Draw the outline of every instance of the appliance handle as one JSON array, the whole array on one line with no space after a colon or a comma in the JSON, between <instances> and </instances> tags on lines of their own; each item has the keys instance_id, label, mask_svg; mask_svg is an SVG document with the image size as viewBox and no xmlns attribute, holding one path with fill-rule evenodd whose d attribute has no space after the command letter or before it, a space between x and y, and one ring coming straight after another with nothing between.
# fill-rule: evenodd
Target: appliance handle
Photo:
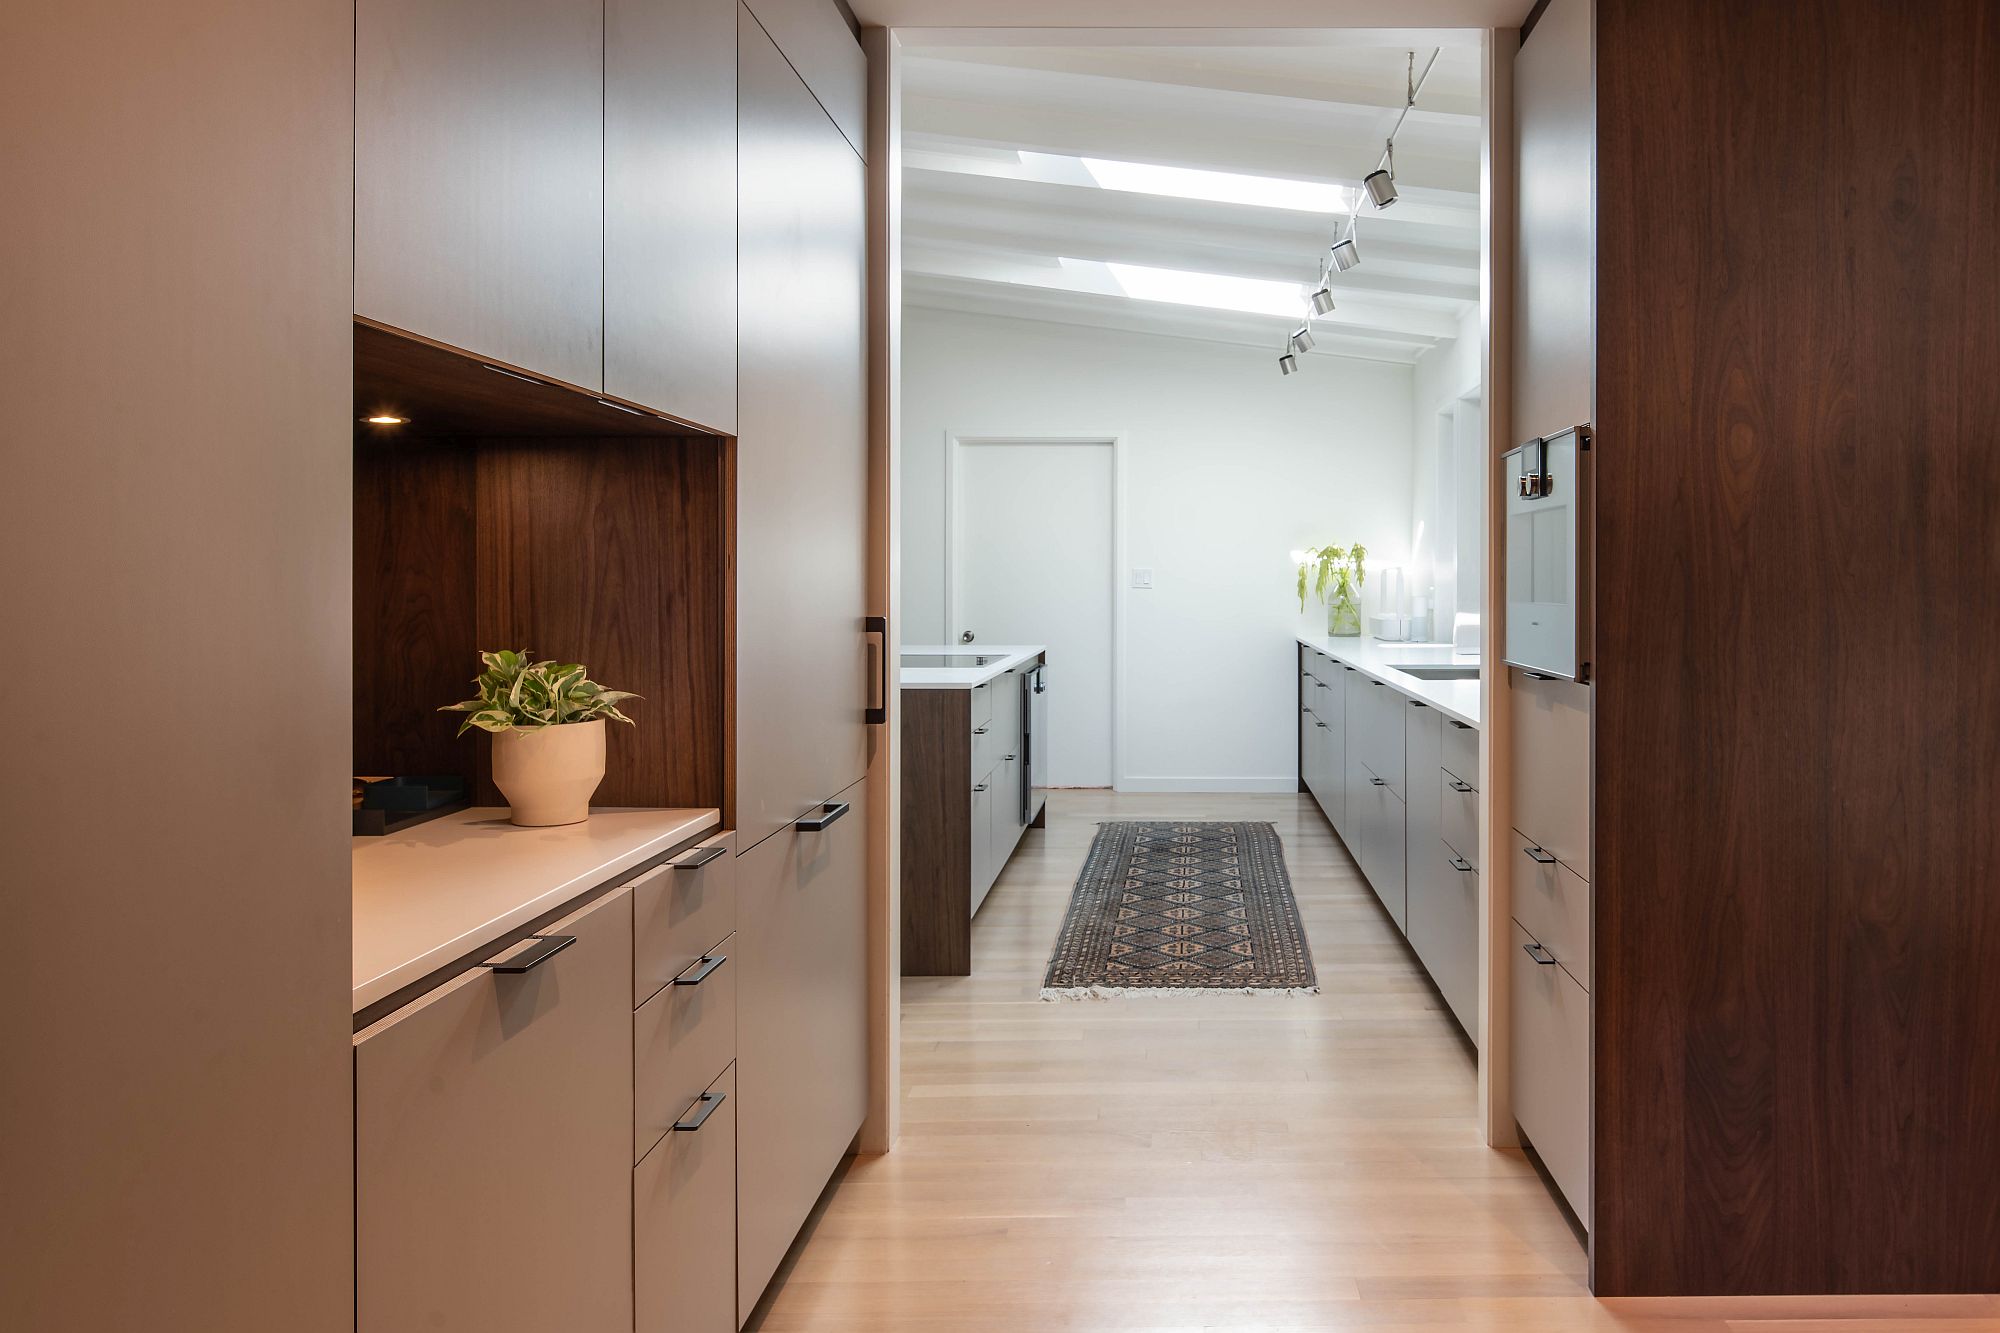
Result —
<instances>
[{"instance_id":1,"label":"appliance handle","mask_svg":"<svg viewBox=\"0 0 2000 1333\"><path fill-rule=\"evenodd\" d=\"M864 635L880 635L880 655L878 659L880 705L865 706L864 719L866 725L884 725L888 722L889 684L888 649L889 641L887 617L882 615L864 616Z\"/></svg>"}]
</instances>

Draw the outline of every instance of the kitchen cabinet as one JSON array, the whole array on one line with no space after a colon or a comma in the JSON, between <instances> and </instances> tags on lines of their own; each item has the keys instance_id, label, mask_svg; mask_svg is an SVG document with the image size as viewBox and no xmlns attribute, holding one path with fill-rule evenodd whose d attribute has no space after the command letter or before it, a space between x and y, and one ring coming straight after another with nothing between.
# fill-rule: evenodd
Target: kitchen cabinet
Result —
<instances>
[{"instance_id":1,"label":"kitchen cabinet","mask_svg":"<svg viewBox=\"0 0 2000 1333\"><path fill-rule=\"evenodd\" d=\"M865 156L866 60L842 10L830 0L758 0L748 8L856 152Z\"/></svg>"},{"instance_id":2,"label":"kitchen cabinet","mask_svg":"<svg viewBox=\"0 0 2000 1333\"><path fill-rule=\"evenodd\" d=\"M865 367L865 203L863 163L753 17L740 11L738 74L738 332L736 788L739 844L746 851L861 779L866 766L867 641L864 635L866 547L869 509Z\"/></svg>"},{"instance_id":3,"label":"kitchen cabinet","mask_svg":"<svg viewBox=\"0 0 2000 1333\"><path fill-rule=\"evenodd\" d=\"M728 434L736 431L737 169L736 0L604 0L604 390Z\"/></svg>"},{"instance_id":4,"label":"kitchen cabinet","mask_svg":"<svg viewBox=\"0 0 2000 1333\"><path fill-rule=\"evenodd\" d=\"M1024 729L1029 675L1042 656L1022 667L1002 673L989 682L964 688L906 689L902 695L903 795L901 830L902 916L902 970L905 975L968 975L971 969L970 924L1029 826L1042 820L1039 809L1031 816Z\"/></svg>"},{"instance_id":5,"label":"kitchen cabinet","mask_svg":"<svg viewBox=\"0 0 2000 1333\"><path fill-rule=\"evenodd\" d=\"M738 1053L735 1077L740 1096L735 1122L739 1161L737 1300L742 1316L750 1313L861 1125L868 1101L866 838L868 819L866 783L858 783L835 797L849 809L818 830L788 826L740 856L737 870L741 896L737 937L742 960L737 976Z\"/></svg>"},{"instance_id":6,"label":"kitchen cabinet","mask_svg":"<svg viewBox=\"0 0 2000 1333\"><path fill-rule=\"evenodd\" d=\"M1591 1226L1590 1171L1590 998L1586 987L1556 961L1540 939L1515 921L1509 985L1512 1010L1511 1069L1515 1118L1584 1227Z\"/></svg>"},{"instance_id":7,"label":"kitchen cabinet","mask_svg":"<svg viewBox=\"0 0 2000 1333\"><path fill-rule=\"evenodd\" d=\"M1513 910L1515 919L1557 958L1559 964L1587 990L1591 989L1591 930L1592 904L1590 884L1517 829L1513 841Z\"/></svg>"},{"instance_id":8,"label":"kitchen cabinet","mask_svg":"<svg viewBox=\"0 0 2000 1333\"><path fill-rule=\"evenodd\" d=\"M401 1333L408 1329L628 1333L632 1326L631 1246L632 982L632 895L621 889L538 932L574 943L527 965L546 945L533 940L495 953L492 961L528 967L517 973L476 966L355 1035L357 1333Z\"/></svg>"},{"instance_id":9,"label":"kitchen cabinet","mask_svg":"<svg viewBox=\"0 0 2000 1333\"><path fill-rule=\"evenodd\" d=\"M603 389L605 30L604 0L357 0L355 15L355 312L381 323L586 388Z\"/></svg>"},{"instance_id":10,"label":"kitchen cabinet","mask_svg":"<svg viewBox=\"0 0 2000 1333\"><path fill-rule=\"evenodd\" d=\"M632 1208L634 1220L634 1333L734 1333L738 1326L735 1273L736 1149L737 1103L732 1069L726 1070L681 1111L674 1126L632 1172Z\"/></svg>"}]
</instances>

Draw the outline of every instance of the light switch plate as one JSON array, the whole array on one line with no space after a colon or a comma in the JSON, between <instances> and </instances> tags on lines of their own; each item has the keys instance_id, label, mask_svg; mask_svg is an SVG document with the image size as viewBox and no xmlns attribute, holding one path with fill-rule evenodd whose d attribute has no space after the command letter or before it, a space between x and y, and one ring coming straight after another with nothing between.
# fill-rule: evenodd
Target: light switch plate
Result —
<instances>
[{"instance_id":1,"label":"light switch plate","mask_svg":"<svg viewBox=\"0 0 2000 1333\"><path fill-rule=\"evenodd\" d=\"M1153 571L1149 568L1134 568L1132 572L1131 587L1138 589L1150 589L1154 586L1153 581Z\"/></svg>"}]
</instances>

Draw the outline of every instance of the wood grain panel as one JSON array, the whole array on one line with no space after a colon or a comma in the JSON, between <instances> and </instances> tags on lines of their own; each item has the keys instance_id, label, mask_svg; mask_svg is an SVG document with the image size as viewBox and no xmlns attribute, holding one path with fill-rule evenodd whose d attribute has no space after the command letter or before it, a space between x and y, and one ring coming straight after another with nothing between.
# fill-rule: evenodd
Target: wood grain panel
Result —
<instances>
[{"instance_id":1,"label":"wood grain panel","mask_svg":"<svg viewBox=\"0 0 2000 1333\"><path fill-rule=\"evenodd\" d=\"M643 696L627 710L636 725L613 727L604 782L594 800L607 805L721 805L723 796L724 621L727 592L724 446L696 441L673 445L627 440L549 441L488 441L478 454L477 633L481 646L510 646L588 665L594 678Z\"/></svg>"},{"instance_id":2,"label":"wood grain panel","mask_svg":"<svg viewBox=\"0 0 2000 1333\"><path fill-rule=\"evenodd\" d=\"M910 690L902 692L902 772L901 865L902 974L909 976L970 974L972 844L970 792L972 786L969 690Z\"/></svg>"},{"instance_id":3,"label":"wood grain panel","mask_svg":"<svg viewBox=\"0 0 2000 1333\"><path fill-rule=\"evenodd\" d=\"M2000 645L2000 447L2000 157L2000 11L1979 0L1939 0L1922 8L1847 0L1804 6L1600 0L1598 630L1601 677L1596 689L1596 1287L1603 1294L1979 1291L2000 1290L2000 893Z\"/></svg>"},{"instance_id":4,"label":"wood grain panel","mask_svg":"<svg viewBox=\"0 0 2000 1333\"><path fill-rule=\"evenodd\" d=\"M455 737L459 717L437 713L439 706L469 696L480 647L474 625L475 452L462 441L357 441L354 460L354 650L353 765L355 774L473 776L481 751L472 736Z\"/></svg>"}]
</instances>

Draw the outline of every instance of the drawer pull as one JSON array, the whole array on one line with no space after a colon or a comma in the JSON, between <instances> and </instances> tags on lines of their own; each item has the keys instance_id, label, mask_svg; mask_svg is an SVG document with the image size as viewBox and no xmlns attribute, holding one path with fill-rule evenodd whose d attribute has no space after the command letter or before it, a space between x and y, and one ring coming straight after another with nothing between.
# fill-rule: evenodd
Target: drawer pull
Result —
<instances>
[{"instance_id":1,"label":"drawer pull","mask_svg":"<svg viewBox=\"0 0 2000 1333\"><path fill-rule=\"evenodd\" d=\"M569 935L530 936L536 943L530 947L501 961L484 961L476 965L498 973L517 974L528 972L559 952L576 942L576 937Z\"/></svg>"},{"instance_id":2,"label":"drawer pull","mask_svg":"<svg viewBox=\"0 0 2000 1333\"><path fill-rule=\"evenodd\" d=\"M1316 720L1315 725L1321 729L1329 729L1328 724Z\"/></svg>"},{"instance_id":3,"label":"drawer pull","mask_svg":"<svg viewBox=\"0 0 2000 1333\"><path fill-rule=\"evenodd\" d=\"M1014 754L1008 754L1003 757L1003 762L1014 762L1018 756Z\"/></svg>"},{"instance_id":4,"label":"drawer pull","mask_svg":"<svg viewBox=\"0 0 2000 1333\"><path fill-rule=\"evenodd\" d=\"M1386 780L1376 777L1370 777L1370 785L1379 787L1388 786Z\"/></svg>"},{"instance_id":5,"label":"drawer pull","mask_svg":"<svg viewBox=\"0 0 2000 1333\"><path fill-rule=\"evenodd\" d=\"M800 818L794 825L796 830L804 832L818 832L823 831L849 813L850 804L846 802L830 802L824 804L817 814Z\"/></svg>"},{"instance_id":6,"label":"drawer pull","mask_svg":"<svg viewBox=\"0 0 2000 1333\"><path fill-rule=\"evenodd\" d=\"M988 784L983 782L976 785L973 790L977 794L988 790Z\"/></svg>"},{"instance_id":7,"label":"drawer pull","mask_svg":"<svg viewBox=\"0 0 2000 1333\"><path fill-rule=\"evenodd\" d=\"M1451 727L1462 730L1468 730L1472 729L1468 724L1455 719L1447 719Z\"/></svg>"},{"instance_id":8,"label":"drawer pull","mask_svg":"<svg viewBox=\"0 0 2000 1333\"><path fill-rule=\"evenodd\" d=\"M1470 873L1473 869L1472 864L1462 857L1455 854L1449 857L1449 862L1454 870L1465 873Z\"/></svg>"},{"instance_id":9,"label":"drawer pull","mask_svg":"<svg viewBox=\"0 0 2000 1333\"><path fill-rule=\"evenodd\" d=\"M674 1131L689 1132L699 1130L710 1116L726 1099L726 1094L712 1091L703 1093L688 1109L681 1119L677 1120L672 1127Z\"/></svg>"},{"instance_id":10,"label":"drawer pull","mask_svg":"<svg viewBox=\"0 0 2000 1333\"><path fill-rule=\"evenodd\" d=\"M1557 960L1546 948L1538 943L1529 943L1522 946L1530 958L1539 965L1547 966L1556 964Z\"/></svg>"},{"instance_id":11,"label":"drawer pull","mask_svg":"<svg viewBox=\"0 0 2000 1333\"><path fill-rule=\"evenodd\" d=\"M982 726L974 729L974 735L984 735L988 733L988 727Z\"/></svg>"},{"instance_id":12,"label":"drawer pull","mask_svg":"<svg viewBox=\"0 0 2000 1333\"><path fill-rule=\"evenodd\" d=\"M675 977L672 984L679 986L698 986L727 961L727 955L705 955L687 970Z\"/></svg>"},{"instance_id":13,"label":"drawer pull","mask_svg":"<svg viewBox=\"0 0 2000 1333\"><path fill-rule=\"evenodd\" d=\"M1530 846L1524 849L1526 855L1534 862L1547 865L1556 863L1557 858L1547 852L1539 846Z\"/></svg>"},{"instance_id":14,"label":"drawer pull","mask_svg":"<svg viewBox=\"0 0 2000 1333\"><path fill-rule=\"evenodd\" d=\"M727 848L719 843L691 850L673 859L668 863L676 870L695 870L707 865L727 854Z\"/></svg>"},{"instance_id":15,"label":"drawer pull","mask_svg":"<svg viewBox=\"0 0 2000 1333\"><path fill-rule=\"evenodd\" d=\"M1469 794L1475 789L1469 784L1455 778L1452 778L1448 784L1453 791L1463 794Z\"/></svg>"}]
</instances>

